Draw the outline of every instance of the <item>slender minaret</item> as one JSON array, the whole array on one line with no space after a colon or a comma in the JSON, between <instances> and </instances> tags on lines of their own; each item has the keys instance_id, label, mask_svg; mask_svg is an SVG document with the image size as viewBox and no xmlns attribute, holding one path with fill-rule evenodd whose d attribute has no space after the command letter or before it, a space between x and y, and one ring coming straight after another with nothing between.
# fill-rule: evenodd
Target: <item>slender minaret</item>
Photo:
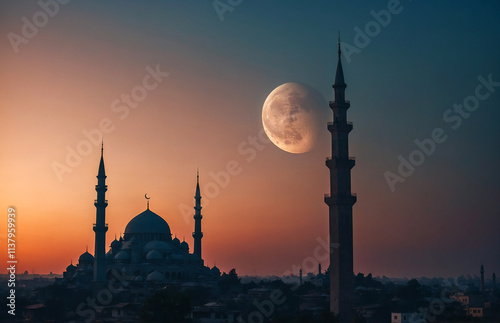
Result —
<instances>
[{"instance_id":1,"label":"slender minaret","mask_svg":"<svg viewBox=\"0 0 500 323\"><path fill-rule=\"evenodd\" d=\"M195 221L195 231L193 232L194 244L194 249L193 253L201 258L202 258L201 244L201 240L203 236L201 229L201 221L202 217L201 212L202 207L201 206L201 197L199 183L199 173L197 170L197 182L195 198L195 213L194 217Z\"/></svg>"},{"instance_id":2,"label":"slender minaret","mask_svg":"<svg viewBox=\"0 0 500 323\"><path fill-rule=\"evenodd\" d=\"M350 102L345 100L345 85L341 59L340 38L339 36L338 49L338 62L335 79L334 90L334 101L330 101L329 105L333 112L333 122L329 122L327 127L331 134L332 140L332 156L326 160L326 165L330 171L330 194L325 194L325 202L329 207L330 262L330 311L339 317L339 322L351 322L355 316L352 302L353 288L353 231L352 208L356 201L356 196L351 193L351 177L350 172L355 163L354 159L349 158L348 147L348 135L353 128L352 123L347 122L347 110L350 106Z\"/></svg>"},{"instance_id":3,"label":"slender minaret","mask_svg":"<svg viewBox=\"0 0 500 323\"><path fill-rule=\"evenodd\" d=\"M94 204L96 208L96 222L93 227L95 234L95 243L94 266L94 281L101 282L106 281L105 262L105 238L108 227L105 221L105 212L108 202L105 198L105 194L107 190L107 186L105 182L106 177L103 156L103 145L102 143L101 152L101 156L97 178L99 183L94 187L98 194Z\"/></svg>"},{"instance_id":4,"label":"slender minaret","mask_svg":"<svg viewBox=\"0 0 500 323\"><path fill-rule=\"evenodd\" d=\"M480 288L481 292L484 292L484 269L483 265L481 265L480 270L480 276L481 274L480 280L481 278L480 283Z\"/></svg>"}]
</instances>

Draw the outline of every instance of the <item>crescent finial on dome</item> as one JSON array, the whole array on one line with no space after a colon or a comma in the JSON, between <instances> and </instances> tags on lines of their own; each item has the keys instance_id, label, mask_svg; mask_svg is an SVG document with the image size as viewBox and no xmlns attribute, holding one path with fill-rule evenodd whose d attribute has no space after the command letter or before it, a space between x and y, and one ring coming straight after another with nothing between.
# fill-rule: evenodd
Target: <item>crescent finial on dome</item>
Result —
<instances>
[{"instance_id":1,"label":"crescent finial on dome","mask_svg":"<svg viewBox=\"0 0 500 323\"><path fill-rule=\"evenodd\" d=\"M147 197L147 193L146 192L145 197L147 200L147 208L149 211L149 201L150 197Z\"/></svg>"}]
</instances>

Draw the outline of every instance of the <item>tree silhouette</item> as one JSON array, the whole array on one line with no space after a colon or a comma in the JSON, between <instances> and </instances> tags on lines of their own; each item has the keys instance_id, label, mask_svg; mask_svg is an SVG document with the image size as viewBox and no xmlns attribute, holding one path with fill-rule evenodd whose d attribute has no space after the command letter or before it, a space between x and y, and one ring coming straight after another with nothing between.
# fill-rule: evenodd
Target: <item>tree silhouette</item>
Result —
<instances>
[{"instance_id":1,"label":"tree silhouette","mask_svg":"<svg viewBox=\"0 0 500 323\"><path fill-rule=\"evenodd\" d=\"M221 276L220 280L219 281L219 288L220 286L222 292L226 292L232 288L237 286L240 285L240 279L239 279L235 269L233 268L226 275L225 271Z\"/></svg>"}]
</instances>

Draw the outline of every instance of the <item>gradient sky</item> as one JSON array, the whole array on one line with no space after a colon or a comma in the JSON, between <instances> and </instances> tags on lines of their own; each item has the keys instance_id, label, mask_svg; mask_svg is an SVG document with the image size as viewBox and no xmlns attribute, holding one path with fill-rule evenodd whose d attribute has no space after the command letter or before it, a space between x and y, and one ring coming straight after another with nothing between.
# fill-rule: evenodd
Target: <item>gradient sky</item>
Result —
<instances>
[{"instance_id":1,"label":"gradient sky","mask_svg":"<svg viewBox=\"0 0 500 323\"><path fill-rule=\"evenodd\" d=\"M327 236L328 209L322 198L329 188L329 174L323 159L330 154L330 136L325 124L333 118L327 105L320 111L325 123L317 149L305 154L291 154L266 143L250 162L237 148L261 130L261 108L269 92L285 82L300 82L315 88L330 101L336 64L337 33L340 29L344 46L356 46L357 29L373 26L373 11L387 10L393 1L272 1L243 1L220 18L210 1L72 1L59 7L59 11L15 52L8 35L22 35L22 26L42 9L37 1L0 1L0 28L3 34L0 49L0 152L1 259L4 263L7 207L17 208L19 270L61 273L72 259L74 264L87 245L93 254L95 211L93 204L99 155L97 144L60 182L53 169L53 162L65 163L67 145L74 149L86 138L82 131L96 129L103 118L111 120L114 130L105 135L104 156L108 178L107 245L124 229L129 220L146 208L144 193L151 195L151 209L168 221L173 234L193 245L191 235L195 223L180 210L194 206L196 170L199 166L202 191L214 181L209 173L219 173L233 159L242 168L214 198L203 197L203 256L207 264L227 271L234 267L239 274L281 274L304 263ZM500 173L498 169L500 157L500 86L493 87L494 92L454 130L443 118L443 113L475 92L479 75L500 82L500 3L495 1L401 1L387 25L373 32L368 44L342 59L347 86L346 97L352 102L347 116L355 124L350 136L350 153L357 158L352 173L352 189L359 196L354 208L354 270L360 272L391 276L451 276L477 273L482 262L488 278L494 270L500 274ZM385 171L397 172L399 155L406 157L417 148L413 140L429 138L434 128L443 128L447 138L393 193L384 178ZM171 74L124 118L112 110L112 102L142 83L147 67L157 67Z\"/></svg>"}]
</instances>

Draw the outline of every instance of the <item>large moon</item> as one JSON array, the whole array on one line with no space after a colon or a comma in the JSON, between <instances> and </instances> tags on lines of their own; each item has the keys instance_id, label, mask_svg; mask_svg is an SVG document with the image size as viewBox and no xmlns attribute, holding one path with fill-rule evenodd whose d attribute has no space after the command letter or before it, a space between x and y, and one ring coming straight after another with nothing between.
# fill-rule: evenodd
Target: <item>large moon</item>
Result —
<instances>
[{"instance_id":1,"label":"large moon","mask_svg":"<svg viewBox=\"0 0 500 323\"><path fill-rule=\"evenodd\" d=\"M318 127L321 109L326 105L326 102L320 93L316 90L303 84L291 82L280 85L270 93L264 103L262 111L262 121L264 130L271 141L278 147L287 152L298 154L310 151L315 145L318 135Z\"/></svg>"}]
</instances>

